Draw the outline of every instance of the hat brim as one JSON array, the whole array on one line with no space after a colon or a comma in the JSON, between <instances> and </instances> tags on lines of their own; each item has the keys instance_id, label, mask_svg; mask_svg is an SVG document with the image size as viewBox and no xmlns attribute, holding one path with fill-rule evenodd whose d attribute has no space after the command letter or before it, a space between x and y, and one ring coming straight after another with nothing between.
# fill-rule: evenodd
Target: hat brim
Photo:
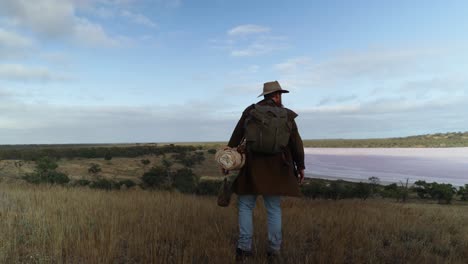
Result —
<instances>
[{"instance_id":1,"label":"hat brim","mask_svg":"<svg viewBox=\"0 0 468 264\"><path fill-rule=\"evenodd\" d=\"M289 91L287 90L278 90L276 91L266 92L259 95L258 97L259 97L269 94L277 92L284 93L289 93Z\"/></svg>"}]
</instances>

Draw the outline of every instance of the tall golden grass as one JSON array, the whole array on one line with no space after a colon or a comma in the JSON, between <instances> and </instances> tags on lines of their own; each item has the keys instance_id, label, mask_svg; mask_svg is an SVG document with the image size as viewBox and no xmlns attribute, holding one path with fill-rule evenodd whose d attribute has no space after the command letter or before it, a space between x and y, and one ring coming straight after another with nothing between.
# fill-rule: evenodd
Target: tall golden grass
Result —
<instances>
[{"instance_id":1,"label":"tall golden grass","mask_svg":"<svg viewBox=\"0 0 468 264\"><path fill-rule=\"evenodd\" d=\"M228 208L217 207L215 197L200 197L176 193L135 190L109 192L79 188L36 186L2 183L0 187L0 263L233 263L237 229L235 202ZM283 232L284 236L283 255L284 263L466 263L468 253L468 208L463 206L423 205L419 204L399 204L380 200L366 201L351 200L337 201L316 201L304 199L283 199ZM260 198L255 213L254 263L265 263L266 233L266 216Z\"/></svg>"}]
</instances>

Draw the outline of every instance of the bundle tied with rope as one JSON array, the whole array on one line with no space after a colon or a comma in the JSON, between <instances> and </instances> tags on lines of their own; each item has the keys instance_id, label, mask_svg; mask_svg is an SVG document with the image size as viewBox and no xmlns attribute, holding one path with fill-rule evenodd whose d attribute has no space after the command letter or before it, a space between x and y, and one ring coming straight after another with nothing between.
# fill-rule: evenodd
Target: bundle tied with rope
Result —
<instances>
[{"instance_id":1,"label":"bundle tied with rope","mask_svg":"<svg viewBox=\"0 0 468 264\"><path fill-rule=\"evenodd\" d=\"M224 169L229 171L232 170L237 170L241 169L244 165L245 163L245 155L244 153L239 151L239 147L235 148L225 147L225 148L218 150L215 155L215 159L218 164Z\"/></svg>"},{"instance_id":2,"label":"bundle tied with rope","mask_svg":"<svg viewBox=\"0 0 468 264\"><path fill-rule=\"evenodd\" d=\"M245 162L245 142L239 146L235 148L225 147L217 151L215 155L215 159L219 166L226 171L236 170L240 170L244 166ZM218 199L217 204L222 207L226 207L229 206L230 201L232 193L231 188L231 181L229 181L226 174L225 177L218 193Z\"/></svg>"}]
</instances>

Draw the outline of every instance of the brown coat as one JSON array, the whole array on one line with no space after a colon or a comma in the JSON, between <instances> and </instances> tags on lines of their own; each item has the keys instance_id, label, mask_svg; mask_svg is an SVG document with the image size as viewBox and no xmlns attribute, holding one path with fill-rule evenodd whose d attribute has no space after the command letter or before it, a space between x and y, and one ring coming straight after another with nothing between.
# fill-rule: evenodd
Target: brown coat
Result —
<instances>
[{"instance_id":1,"label":"brown coat","mask_svg":"<svg viewBox=\"0 0 468 264\"><path fill-rule=\"evenodd\" d=\"M290 139L286 150L282 153L270 155L246 152L246 165L240 170L237 178L233 183L233 191L239 195L251 194L266 195L301 196L294 168L294 163L298 169L304 169L304 154L303 143L294 120L297 114L288 109L288 117L293 124ZM249 106L244 111L234 130L228 145L231 147L235 147L239 145L244 135L244 124L249 112L254 106ZM259 104L264 104L272 106L277 106L272 99L267 99L259 102Z\"/></svg>"}]
</instances>

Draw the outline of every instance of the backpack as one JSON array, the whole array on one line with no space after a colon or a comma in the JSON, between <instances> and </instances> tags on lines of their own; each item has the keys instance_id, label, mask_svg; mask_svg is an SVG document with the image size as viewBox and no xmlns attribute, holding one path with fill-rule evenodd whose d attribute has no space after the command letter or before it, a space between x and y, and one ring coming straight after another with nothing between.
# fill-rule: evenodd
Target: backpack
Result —
<instances>
[{"instance_id":1,"label":"backpack","mask_svg":"<svg viewBox=\"0 0 468 264\"><path fill-rule=\"evenodd\" d=\"M247 149L252 152L268 154L274 154L282 152L287 145L288 144L291 132L291 123L288 119L288 114L286 108L255 104L249 113L245 123L245 137L247 145Z\"/></svg>"}]
</instances>

